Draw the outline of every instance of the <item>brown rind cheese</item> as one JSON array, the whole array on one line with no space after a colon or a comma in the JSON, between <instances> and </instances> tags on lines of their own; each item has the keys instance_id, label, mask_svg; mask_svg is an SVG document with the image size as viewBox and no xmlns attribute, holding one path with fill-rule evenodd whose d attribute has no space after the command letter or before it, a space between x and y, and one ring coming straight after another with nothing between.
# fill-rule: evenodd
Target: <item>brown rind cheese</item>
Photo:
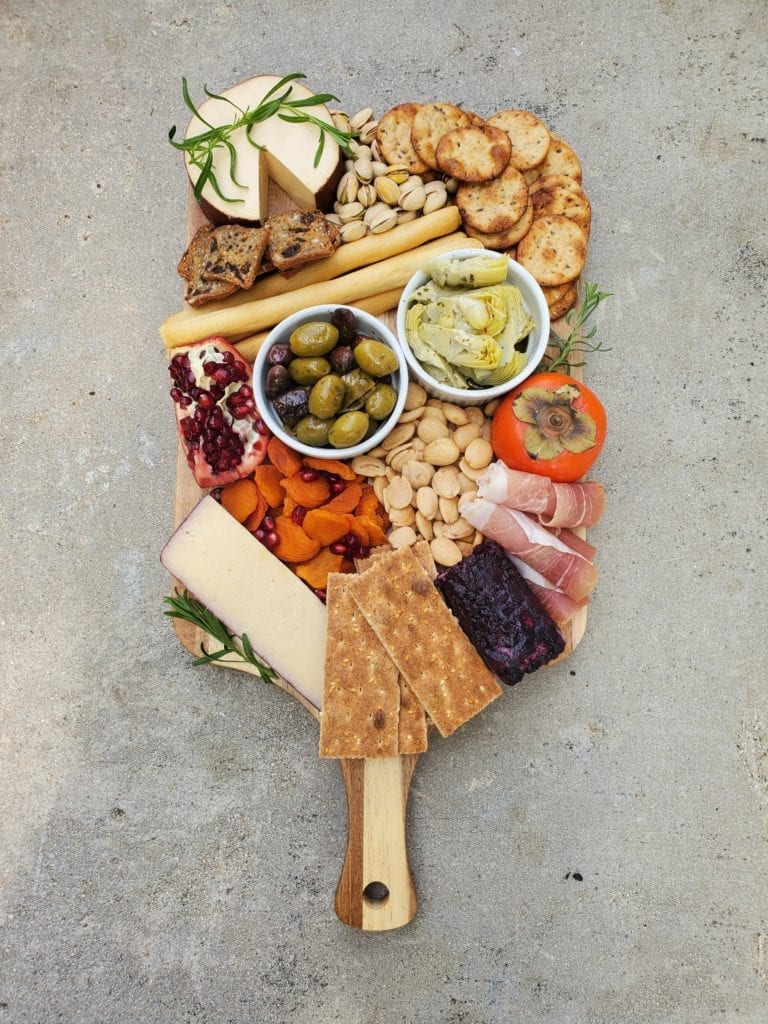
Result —
<instances>
[{"instance_id":1,"label":"brown rind cheese","mask_svg":"<svg viewBox=\"0 0 768 1024\"><path fill-rule=\"evenodd\" d=\"M443 736L450 735L500 695L501 689L443 601L427 573L408 547L384 554L367 572L352 579L349 584L350 593L379 639Z\"/></svg>"}]
</instances>

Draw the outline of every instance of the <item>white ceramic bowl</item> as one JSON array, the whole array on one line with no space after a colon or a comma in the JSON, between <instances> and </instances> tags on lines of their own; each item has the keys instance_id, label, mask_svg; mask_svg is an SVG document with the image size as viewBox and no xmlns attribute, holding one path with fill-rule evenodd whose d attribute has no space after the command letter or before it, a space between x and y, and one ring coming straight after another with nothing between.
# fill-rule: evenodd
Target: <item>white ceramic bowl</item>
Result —
<instances>
[{"instance_id":1,"label":"white ceramic bowl","mask_svg":"<svg viewBox=\"0 0 768 1024\"><path fill-rule=\"evenodd\" d=\"M532 275L519 264L509 258L507 281L520 289L525 308L534 319L534 327L529 336L526 366L518 375L501 385L478 389L462 389L443 384L435 380L423 367L415 357L407 340L405 326L407 306L412 293L428 281L428 276L419 271L410 279L403 292L397 309L397 334L412 378L419 382L432 397L463 406L482 405L509 392L535 371L547 348L550 332L550 321L548 305L541 288ZM439 259L460 259L485 255L497 257L501 254L488 250L467 248L454 250L444 254Z\"/></svg>"},{"instance_id":2,"label":"white ceramic bowl","mask_svg":"<svg viewBox=\"0 0 768 1024\"><path fill-rule=\"evenodd\" d=\"M273 434L281 439L292 449L302 454L322 459L351 459L378 446L394 427L403 410L407 395L408 367L401 347L393 334L382 322L360 309L333 304L309 307L285 319L270 332L259 351L254 364L253 385L258 407L265 422ZM330 322L332 313L339 308L348 308L355 316L360 333L386 344L398 358L398 370L391 375L392 385L397 393L397 400L391 414L370 437L356 445L344 448L324 447L313 447L300 442L288 432L275 412L264 391L266 374L269 368L267 360L269 350L275 342L288 342L291 334L298 326L315 321Z\"/></svg>"}]
</instances>

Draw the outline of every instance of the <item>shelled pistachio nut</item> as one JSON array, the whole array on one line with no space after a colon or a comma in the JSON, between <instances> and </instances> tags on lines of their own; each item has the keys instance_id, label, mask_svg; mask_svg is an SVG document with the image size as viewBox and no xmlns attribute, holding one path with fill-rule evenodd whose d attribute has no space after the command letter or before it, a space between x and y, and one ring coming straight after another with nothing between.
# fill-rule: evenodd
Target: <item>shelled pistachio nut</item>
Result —
<instances>
[{"instance_id":1,"label":"shelled pistachio nut","mask_svg":"<svg viewBox=\"0 0 768 1024\"><path fill-rule=\"evenodd\" d=\"M362 219L356 219L343 224L340 230L341 240L345 243L358 240L364 237L368 231Z\"/></svg>"},{"instance_id":2,"label":"shelled pistachio nut","mask_svg":"<svg viewBox=\"0 0 768 1024\"><path fill-rule=\"evenodd\" d=\"M343 204L337 213L343 224L362 218L365 211L361 203L357 202L350 202L352 203Z\"/></svg>"},{"instance_id":3,"label":"shelled pistachio nut","mask_svg":"<svg viewBox=\"0 0 768 1024\"><path fill-rule=\"evenodd\" d=\"M457 178L449 177L445 181L446 190L450 195L455 194L458 189L460 183Z\"/></svg>"}]
</instances>

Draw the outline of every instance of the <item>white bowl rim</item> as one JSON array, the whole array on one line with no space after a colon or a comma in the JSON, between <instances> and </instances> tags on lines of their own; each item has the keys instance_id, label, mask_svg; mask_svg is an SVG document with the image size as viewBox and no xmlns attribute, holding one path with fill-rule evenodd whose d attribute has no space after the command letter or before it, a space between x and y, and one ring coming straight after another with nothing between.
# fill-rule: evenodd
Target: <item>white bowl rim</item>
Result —
<instances>
[{"instance_id":1,"label":"white bowl rim","mask_svg":"<svg viewBox=\"0 0 768 1024\"><path fill-rule=\"evenodd\" d=\"M376 317L359 308L341 303L333 303L311 306L290 315L272 328L258 352L253 367L253 386L261 416L273 435L283 440L293 450L303 455L320 459L345 461L366 453L379 444L393 430L406 402L409 376L408 364L401 346L392 330ZM273 344L302 324L314 319L327 320L336 309L347 309L354 314L359 325L390 347L397 357L399 376L395 406L390 414L373 435L356 445L345 448L314 447L302 443L288 433L272 409L271 402L264 393L263 378L268 351Z\"/></svg>"},{"instance_id":2,"label":"white bowl rim","mask_svg":"<svg viewBox=\"0 0 768 1024\"><path fill-rule=\"evenodd\" d=\"M482 395L481 404L502 397L535 372L543 357L549 342L550 330L550 318L548 305L540 285L525 267L508 256L508 280L510 271L528 286L538 301L538 308L530 312L536 315L535 332L540 326L543 340L538 343L541 348L539 358L534 363L530 358L521 372L509 381L489 388L459 389L435 380L420 364L408 343L405 331L405 316L409 297L414 290L427 282L428 276L422 271L417 271L404 286L397 308L397 340L404 353L409 370L418 381L425 386L439 392L459 404L470 399L477 401ZM472 248L458 248L435 257L435 261L454 258L467 258L475 256L503 256L507 255L490 249Z\"/></svg>"}]
</instances>

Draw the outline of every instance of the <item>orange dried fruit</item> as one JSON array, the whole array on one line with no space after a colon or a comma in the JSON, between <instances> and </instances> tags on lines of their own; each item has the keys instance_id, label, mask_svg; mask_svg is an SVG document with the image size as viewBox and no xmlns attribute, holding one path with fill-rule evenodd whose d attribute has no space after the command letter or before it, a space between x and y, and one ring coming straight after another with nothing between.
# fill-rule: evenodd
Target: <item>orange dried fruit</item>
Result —
<instances>
[{"instance_id":1,"label":"orange dried fruit","mask_svg":"<svg viewBox=\"0 0 768 1024\"><path fill-rule=\"evenodd\" d=\"M262 521L268 510L267 502L263 495L259 492L259 501L256 508L246 519L243 524L249 531L254 532L258 529Z\"/></svg>"},{"instance_id":2,"label":"orange dried fruit","mask_svg":"<svg viewBox=\"0 0 768 1024\"><path fill-rule=\"evenodd\" d=\"M308 511L303 522L303 528L307 535L325 546L339 540L349 532L346 515L338 514L324 507Z\"/></svg>"},{"instance_id":3,"label":"orange dried fruit","mask_svg":"<svg viewBox=\"0 0 768 1024\"><path fill-rule=\"evenodd\" d=\"M320 543L310 538L303 529L290 518L286 516L278 516L275 521L275 531L278 537L278 543L270 550L281 560L290 563L301 563L306 562L315 557L321 549Z\"/></svg>"},{"instance_id":4,"label":"orange dried fruit","mask_svg":"<svg viewBox=\"0 0 768 1024\"><path fill-rule=\"evenodd\" d=\"M244 478L224 486L221 491L221 504L238 522L242 523L257 509L261 496L259 489L252 479Z\"/></svg>"},{"instance_id":5,"label":"orange dried fruit","mask_svg":"<svg viewBox=\"0 0 768 1024\"><path fill-rule=\"evenodd\" d=\"M328 460L311 457L306 457L303 459L305 466L321 472L337 475L343 480L352 482L358 479L357 475L348 464L338 460Z\"/></svg>"},{"instance_id":6,"label":"orange dried fruit","mask_svg":"<svg viewBox=\"0 0 768 1024\"><path fill-rule=\"evenodd\" d=\"M320 552L307 562L297 566L295 573L311 587L316 590L326 590L328 573L341 572L345 556L334 554L325 547Z\"/></svg>"},{"instance_id":7,"label":"orange dried fruit","mask_svg":"<svg viewBox=\"0 0 768 1024\"><path fill-rule=\"evenodd\" d=\"M362 496L362 487L357 483L349 483L346 488L323 506L324 510L342 514L354 512Z\"/></svg>"},{"instance_id":8,"label":"orange dried fruit","mask_svg":"<svg viewBox=\"0 0 768 1024\"><path fill-rule=\"evenodd\" d=\"M268 443L267 450L267 455L270 463L280 471L282 477L290 477L301 471L302 467L301 457L290 449L282 440L273 436Z\"/></svg>"},{"instance_id":9,"label":"orange dried fruit","mask_svg":"<svg viewBox=\"0 0 768 1024\"><path fill-rule=\"evenodd\" d=\"M359 517L357 522L362 524L368 533L369 539L369 546L374 547L387 543L387 535L377 521L372 517Z\"/></svg>"},{"instance_id":10,"label":"orange dried fruit","mask_svg":"<svg viewBox=\"0 0 768 1024\"><path fill-rule=\"evenodd\" d=\"M310 509L318 508L330 499L330 488L326 479L320 475L311 480L303 480L300 472L292 476L282 479L281 484L286 493L291 498L298 504Z\"/></svg>"},{"instance_id":11,"label":"orange dried fruit","mask_svg":"<svg viewBox=\"0 0 768 1024\"><path fill-rule=\"evenodd\" d=\"M358 538L361 544L365 546L369 546L369 535L365 524L353 515L347 514L345 517L348 527L347 532Z\"/></svg>"},{"instance_id":12,"label":"orange dried fruit","mask_svg":"<svg viewBox=\"0 0 768 1024\"><path fill-rule=\"evenodd\" d=\"M278 508L282 505L285 497L282 482L283 475L279 469L273 465L263 464L258 466L254 474L256 484L267 502L268 507L273 509Z\"/></svg>"}]
</instances>

